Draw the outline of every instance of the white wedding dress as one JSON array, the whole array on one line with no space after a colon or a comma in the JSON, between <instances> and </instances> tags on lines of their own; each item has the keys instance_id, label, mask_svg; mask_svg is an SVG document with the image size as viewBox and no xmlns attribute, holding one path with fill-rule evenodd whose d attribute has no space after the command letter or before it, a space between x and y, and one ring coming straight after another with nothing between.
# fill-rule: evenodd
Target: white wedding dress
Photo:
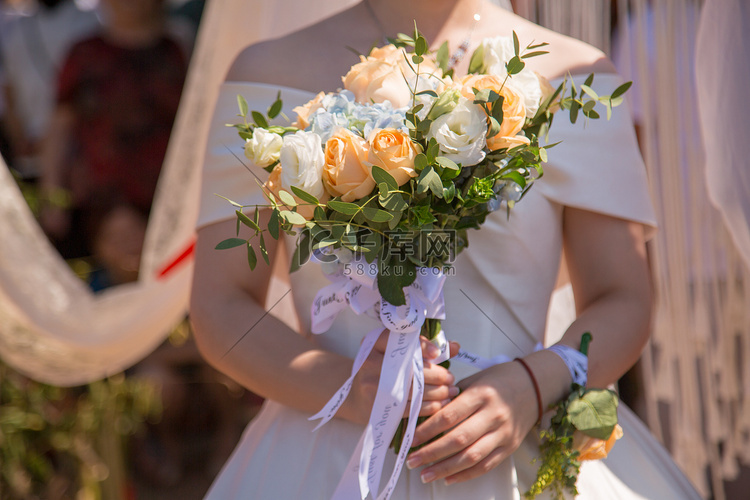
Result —
<instances>
[{"instance_id":1,"label":"white wedding dress","mask_svg":"<svg viewBox=\"0 0 750 500\"><path fill-rule=\"evenodd\" d=\"M571 206L638 222L651 228L655 223L645 173L627 109L619 108L610 121L604 119L571 125L565 115L556 118L549 141L565 141L550 150L544 176L507 218L502 210L491 215L481 230L470 233L470 248L460 255L445 286L446 318L443 324L448 337L459 342L468 351L487 357L503 354L514 358L531 352L537 342L544 342L545 322L561 256L563 207ZM328 499L335 489L363 428L336 418L315 432L308 415L269 400L247 429L235 451L207 495L210 500L255 500ZM626 433L606 460L585 463L579 480L580 498L601 500L614 499L700 499L663 449L626 407L622 407L620 418ZM246 205L265 202L254 178L241 163L243 145L233 128L224 126L237 116L237 93L247 98L250 109L265 110L275 98L279 87L252 83L225 83L217 104L205 163L199 226L234 217L234 208L216 193ZM392 499L437 499L506 500L519 498L536 473L531 461L539 443L531 435L513 457L478 479L449 486L438 482L423 486L418 471L403 470ZM324 347L353 358L364 335L378 324L372 319L344 311L328 332L314 339ZM309 263L291 276L294 298L303 331L309 331L311 301L318 290L329 283L316 264ZM291 109L313 97L307 92L282 87L281 94L287 116L292 116ZM616 75L600 74L593 85L601 93L611 92L621 81ZM454 362L451 369L459 379L472 373L471 368ZM261 179L267 175L262 169L250 166ZM384 470L392 470L392 455Z\"/></svg>"}]
</instances>

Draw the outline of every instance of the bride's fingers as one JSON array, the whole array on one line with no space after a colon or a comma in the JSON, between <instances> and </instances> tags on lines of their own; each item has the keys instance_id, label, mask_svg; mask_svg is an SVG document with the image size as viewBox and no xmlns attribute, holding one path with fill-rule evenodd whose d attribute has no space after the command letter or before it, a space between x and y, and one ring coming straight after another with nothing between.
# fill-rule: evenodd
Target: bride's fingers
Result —
<instances>
[{"instance_id":1,"label":"bride's fingers","mask_svg":"<svg viewBox=\"0 0 750 500\"><path fill-rule=\"evenodd\" d=\"M460 344L458 342L452 341L450 343L449 341L450 357L452 358L456 356L459 352L460 348Z\"/></svg>"},{"instance_id":2,"label":"bride's fingers","mask_svg":"<svg viewBox=\"0 0 750 500\"><path fill-rule=\"evenodd\" d=\"M425 337L420 335L420 340L423 358L426 360L431 360L437 358L440 353L440 349L432 342Z\"/></svg>"},{"instance_id":3,"label":"bride's fingers","mask_svg":"<svg viewBox=\"0 0 750 500\"><path fill-rule=\"evenodd\" d=\"M445 406L450 402L450 399L445 399L443 400L439 400L423 401L420 408L419 417L428 417L434 414ZM408 418L409 414L411 410L411 401L408 401L403 416L404 418Z\"/></svg>"},{"instance_id":4,"label":"bride's fingers","mask_svg":"<svg viewBox=\"0 0 750 500\"><path fill-rule=\"evenodd\" d=\"M459 387L452 385L425 385L423 397L423 401L442 401L447 399L451 399L458 395L459 391Z\"/></svg>"}]
</instances>

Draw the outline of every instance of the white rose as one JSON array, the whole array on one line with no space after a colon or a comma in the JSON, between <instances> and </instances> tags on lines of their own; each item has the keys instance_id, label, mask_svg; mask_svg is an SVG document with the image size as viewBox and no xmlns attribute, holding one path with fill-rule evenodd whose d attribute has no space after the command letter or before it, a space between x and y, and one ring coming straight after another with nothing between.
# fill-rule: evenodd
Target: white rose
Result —
<instances>
[{"instance_id":1,"label":"white rose","mask_svg":"<svg viewBox=\"0 0 750 500\"><path fill-rule=\"evenodd\" d=\"M461 97L457 105L451 112L441 115L432 122L427 138L435 138L440 145L441 154L457 163L468 166L477 164L485 158L484 148L486 144L487 124L487 117L483 110L466 98Z\"/></svg>"},{"instance_id":2,"label":"white rose","mask_svg":"<svg viewBox=\"0 0 750 500\"><path fill-rule=\"evenodd\" d=\"M280 151L281 174L280 179L281 188L291 192L291 186L295 186L320 199L325 193L322 181L322 175L325 159L320 138L316 133L301 131L283 136L283 144Z\"/></svg>"},{"instance_id":3,"label":"white rose","mask_svg":"<svg viewBox=\"0 0 750 500\"><path fill-rule=\"evenodd\" d=\"M515 55L513 41L510 37L485 38L482 43L483 51L483 63L488 74L492 74L503 78L508 74L505 65ZM526 109L526 116L530 118L536 114L543 95L539 79L534 71L527 66L520 72L511 76L506 84L524 96L524 105Z\"/></svg>"},{"instance_id":4,"label":"white rose","mask_svg":"<svg viewBox=\"0 0 750 500\"><path fill-rule=\"evenodd\" d=\"M246 141L245 150L245 156L255 164L260 167L264 168L276 162L279 158L279 154L282 146L282 137L277 134L269 132L265 129L261 128L256 128L253 132L252 138Z\"/></svg>"}]
</instances>

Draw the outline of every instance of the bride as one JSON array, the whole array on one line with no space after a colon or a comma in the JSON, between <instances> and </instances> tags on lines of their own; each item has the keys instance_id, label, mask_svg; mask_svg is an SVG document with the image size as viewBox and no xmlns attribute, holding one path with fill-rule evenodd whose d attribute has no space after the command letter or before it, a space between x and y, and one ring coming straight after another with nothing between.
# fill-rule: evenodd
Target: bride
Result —
<instances>
[{"instance_id":1,"label":"bride","mask_svg":"<svg viewBox=\"0 0 750 500\"><path fill-rule=\"evenodd\" d=\"M439 437L410 455L392 498L401 499L514 499L533 481L538 412L567 396L572 380L568 367L554 351L533 349L538 342L555 343L578 349L583 331L595 334L589 353L588 387L605 387L615 382L636 361L648 337L652 301L644 242L654 222L644 171L627 113L619 109L611 119L571 125L564 116L555 120L549 142L565 141L551 150L544 176L507 219L504 213L494 213L480 231L471 233L471 247L460 255L445 286L446 316L443 326L449 338L488 358L500 355L524 359L479 370L454 363L449 371L427 361L425 368L425 398L420 415L431 417L417 429L414 445ZM300 332L265 312L273 265L249 271L244 250L214 251L216 243L235 234L234 208L215 193L247 205L265 202L254 179L235 157L243 147L234 130L223 126L236 115L236 94L243 94L252 109L266 109L280 88L286 115L321 91L333 91L341 86L341 78L356 60L350 49L363 53L389 35L412 32L415 23L435 48L447 39L453 51L456 75L466 74L469 60L457 48L467 44L469 55L483 38L517 34L522 43L549 42L549 55L528 60L530 67L550 80L596 73L596 91L610 92L621 83L610 62L597 49L539 27L484 0L368 0L297 33L246 48L231 67L216 107L205 164L190 314L199 348L210 363L268 400L208 493L209 500L330 498L368 419L377 385L385 335L355 379L350 395L332 421L313 433L308 417L320 409L348 377L361 339L377 322L343 312L325 335L311 339L309 306L316 292L328 283L317 265L307 264L290 277ZM622 448L630 454L609 467L604 461L585 465L579 484L582 498L698 498L649 437L640 446L626 428ZM560 339L544 339L545 320L563 251L576 302L576 318ZM433 346L423 342L425 360L435 359ZM257 176L268 175L260 168L249 166ZM279 248L268 246L269 255L277 256ZM639 478L625 483L619 477ZM263 212L261 227L270 215Z\"/></svg>"}]
</instances>

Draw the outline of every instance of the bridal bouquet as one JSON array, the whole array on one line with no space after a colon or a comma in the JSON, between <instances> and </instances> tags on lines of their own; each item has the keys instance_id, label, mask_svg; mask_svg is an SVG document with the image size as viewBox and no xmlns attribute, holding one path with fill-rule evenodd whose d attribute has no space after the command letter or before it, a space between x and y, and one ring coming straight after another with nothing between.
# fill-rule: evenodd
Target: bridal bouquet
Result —
<instances>
[{"instance_id":1,"label":"bridal bouquet","mask_svg":"<svg viewBox=\"0 0 750 500\"><path fill-rule=\"evenodd\" d=\"M243 123L235 125L245 144L246 157L271 173L262 186L272 213L266 228L259 226L259 205L252 216L244 213L245 206L235 203L238 235L241 223L254 231L250 239L228 238L216 248L246 247L250 268L255 268L259 254L268 264L264 236L276 238L283 232L296 238L292 272L311 259L319 261L332 283L319 292L312 305L312 332L321 334L330 327L337 313L346 308L378 318L391 333L381 380L371 419L347 470L359 469L359 477L342 479L338 493L358 488L363 498L371 491L377 496L384 450L394 434L399 457L384 497L395 482L412 440L422 396L423 378L419 334L444 343L440 322L443 318L442 285L457 254L469 245L469 229L479 229L489 214L501 209L509 213L542 175L548 147L539 145L559 109L568 110L572 122L582 113L588 119L598 118L597 104L604 106L608 115L621 101L627 85L604 97L591 90L592 74L580 88L565 80L557 89L525 65L527 59L545 54L545 43L521 47L517 36L484 40L471 57L468 76L453 78L447 44L432 54L424 37L415 29L413 36L399 35L391 44L374 49L343 76L343 90L321 94L294 110L298 116L293 124L274 125L282 110L281 94L266 112L250 111L244 98L237 97ZM351 378L317 416L324 424L331 418L351 388ZM383 326L367 334L354 364L352 379L382 330ZM404 425L400 423L412 384L412 414Z\"/></svg>"}]
</instances>

